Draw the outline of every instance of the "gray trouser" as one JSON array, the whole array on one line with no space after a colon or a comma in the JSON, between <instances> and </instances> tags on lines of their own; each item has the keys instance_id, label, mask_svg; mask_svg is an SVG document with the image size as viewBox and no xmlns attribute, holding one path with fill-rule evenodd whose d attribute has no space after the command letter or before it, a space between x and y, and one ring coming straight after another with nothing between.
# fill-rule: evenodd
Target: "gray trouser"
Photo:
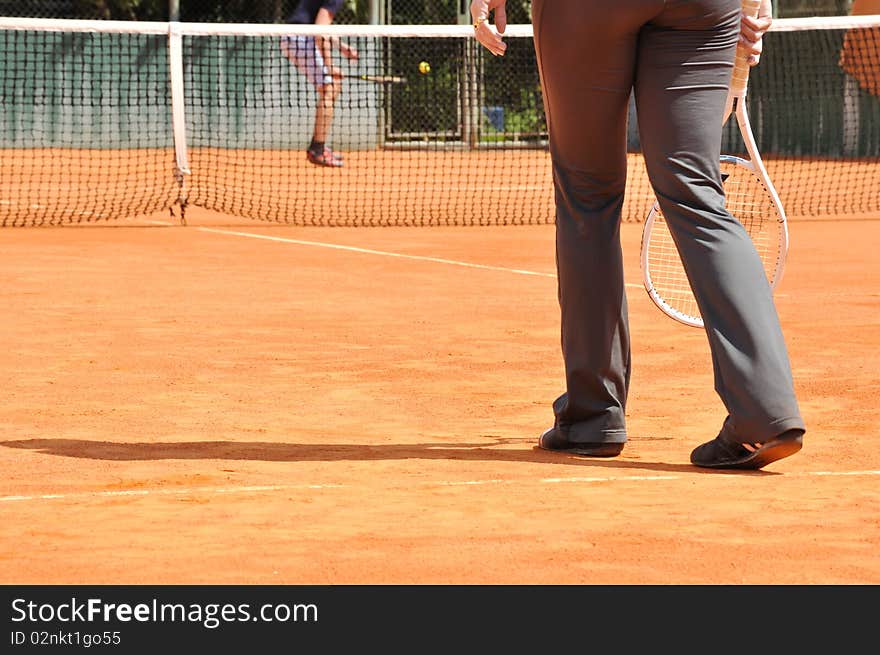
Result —
<instances>
[{"instance_id":1,"label":"gray trouser","mask_svg":"<svg viewBox=\"0 0 880 655\"><path fill-rule=\"evenodd\" d=\"M535 45L548 123L556 202L556 256L566 390L554 403L555 424L576 442L626 442L625 408L631 371L630 341L619 229L626 181L626 124L630 94L634 91L642 147L651 183L693 281L711 351L716 389L728 413L722 429L737 442L764 441L783 432L804 427L796 401L787 351L766 275L748 235L725 209L719 166L721 123L739 32L740 0L533 0L532 11Z\"/></svg>"}]
</instances>

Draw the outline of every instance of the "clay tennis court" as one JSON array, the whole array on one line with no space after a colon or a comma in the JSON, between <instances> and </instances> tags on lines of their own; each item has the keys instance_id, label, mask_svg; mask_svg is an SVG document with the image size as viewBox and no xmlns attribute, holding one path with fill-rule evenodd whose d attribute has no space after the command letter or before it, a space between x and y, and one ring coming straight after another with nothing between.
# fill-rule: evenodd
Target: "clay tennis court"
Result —
<instances>
[{"instance_id":1,"label":"clay tennis court","mask_svg":"<svg viewBox=\"0 0 880 655\"><path fill-rule=\"evenodd\" d=\"M547 149L517 148L470 150L421 147L412 149L379 149L347 153L348 166L334 170L301 166L303 158L300 151L197 148L190 151L191 174L182 190L172 173L175 158L171 149L28 149L24 159L21 150L0 149L0 227L115 222L120 216L166 212L160 217L167 220L169 207L179 216L178 199L184 196L198 218L198 207L222 214L221 223L240 218L286 224L351 227L523 224L551 223L554 211L551 168ZM856 217L880 217L880 198L876 191L876 158L767 157L765 163L789 214L802 220L853 217L852 206L861 208ZM653 199L641 154L628 154L627 194L623 210L624 221L642 222Z\"/></svg>"},{"instance_id":2,"label":"clay tennis court","mask_svg":"<svg viewBox=\"0 0 880 655\"><path fill-rule=\"evenodd\" d=\"M623 224L634 363L628 421L630 441L620 458L598 460L534 450L535 438L552 420L550 404L562 385L552 225L489 227L299 227L247 220L190 207L185 227L162 211L143 218L64 227L0 229L0 344L4 402L0 411L0 579L3 583L126 584L694 583L880 583L880 455L876 446L880 421L880 267L876 255L880 216L792 218L789 262L777 296L807 430L802 452L756 473L708 472L688 464L690 449L714 435L724 413L714 392L705 336L660 314L642 290L638 258L641 224Z\"/></svg>"}]
</instances>

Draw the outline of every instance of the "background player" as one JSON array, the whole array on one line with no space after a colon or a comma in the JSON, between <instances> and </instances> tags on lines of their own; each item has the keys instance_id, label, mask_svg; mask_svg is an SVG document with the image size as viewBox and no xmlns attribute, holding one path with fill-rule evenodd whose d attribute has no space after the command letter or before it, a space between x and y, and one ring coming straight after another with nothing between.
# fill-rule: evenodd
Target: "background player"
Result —
<instances>
[{"instance_id":1,"label":"background player","mask_svg":"<svg viewBox=\"0 0 880 655\"><path fill-rule=\"evenodd\" d=\"M300 36L283 36L281 46L283 53L307 78L315 87L318 93L318 99L311 142L307 149L307 161L317 165L336 167L343 165L342 157L325 144L333 118L335 103L341 92L342 71L332 64L332 49L337 48L344 57L351 60L358 59L358 50L336 37ZM300 0L286 21L292 24L307 24L330 25L345 0Z\"/></svg>"}]
</instances>

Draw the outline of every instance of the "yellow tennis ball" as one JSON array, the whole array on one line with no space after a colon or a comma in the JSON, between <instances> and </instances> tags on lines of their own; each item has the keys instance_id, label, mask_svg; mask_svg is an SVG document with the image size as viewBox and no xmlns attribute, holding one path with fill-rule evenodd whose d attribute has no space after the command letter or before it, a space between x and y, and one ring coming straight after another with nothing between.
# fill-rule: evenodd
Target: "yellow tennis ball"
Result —
<instances>
[{"instance_id":1,"label":"yellow tennis ball","mask_svg":"<svg viewBox=\"0 0 880 655\"><path fill-rule=\"evenodd\" d=\"M420 61L418 68L419 68L419 72L424 75L429 73L430 71L430 66L428 62L424 61L422 61L421 63Z\"/></svg>"}]
</instances>

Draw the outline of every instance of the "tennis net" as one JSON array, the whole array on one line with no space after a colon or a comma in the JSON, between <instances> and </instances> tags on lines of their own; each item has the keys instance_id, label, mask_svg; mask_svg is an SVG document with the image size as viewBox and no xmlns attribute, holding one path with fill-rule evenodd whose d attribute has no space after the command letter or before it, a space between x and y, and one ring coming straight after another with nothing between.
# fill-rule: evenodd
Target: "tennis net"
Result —
<instances>
[{"instance_id":1,"label":"tennis net","mask_svg":"<svg viewBox=\"0 0 880 655\"><path fill-rule=\"evenodd\" d=\"M189 206L246 218L302 225L460 225L542 224L554 221L552 176L545 119L529 24L508 27L508 54L495 59L475 42L470 26L311 26L55 20L0 18L0 225L49 225L109 220L166 212L182 216ZM880 213L880 16L777 20L767 37L761 64L752 71L747 101L758 146L790 218ZM358 50L357 60L334 55L334 63L345 75L326 142L343 155L342 166L324 167L307 162L306 153L320 101L311 77L311 39L322 34L341 40ZM653 201L640 152L633 105L628 133L629 180L623 220L642 221ZM733 126L725 131L725 152L736 153L744 149Z\"/></svg>"}]
</instances>

